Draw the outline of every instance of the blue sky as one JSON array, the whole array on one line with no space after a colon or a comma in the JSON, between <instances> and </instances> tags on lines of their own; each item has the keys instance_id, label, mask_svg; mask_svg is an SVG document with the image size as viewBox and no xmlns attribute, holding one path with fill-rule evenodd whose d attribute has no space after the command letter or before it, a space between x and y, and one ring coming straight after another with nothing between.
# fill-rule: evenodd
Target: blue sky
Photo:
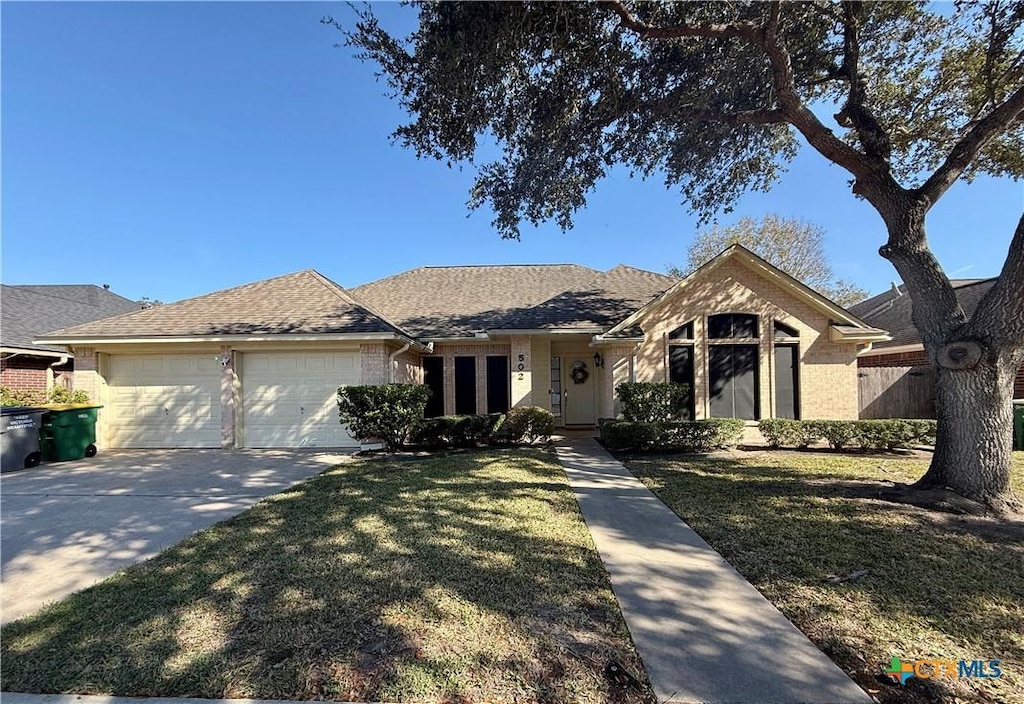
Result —
<instances>
[{"instance_id":1,"label":"blue sky","mask_svg":"<svg viewBox=\"0 0 1024 704\"><path fill-rule=\"evenodd\" d=\"M604 270L621 262L662 272L670 262L682 263L697 226L676 194L657 181L632 181L622 173L601 184L569 234L552 226L524 229L522 241L502 241L491 228L489 212L467 213L466 202L473 173L422 160L390 143L388 134L404 117L372 77L372 70L335 45L340 35L318 22L323 15L352 16L341 3L2 3L2 276L5 283L106 283L121 295L169 301L312 267L347 287L421 265L491 263L575 262ZM838 274L876 292L888 286L896 272L876 254L885 234L875 211L850 195L844 172L806 149L771 194L748 194L721 223L772 212L808 219L827 228L827 251ZM973 185L958 184L929 215L931 244L950 276L979 277L997 274L1024 203L1024 187L1018 182L980 177ZM412 11L390 4L378 8L391 27L411 27Z\"/></svg>"}]
</instances>

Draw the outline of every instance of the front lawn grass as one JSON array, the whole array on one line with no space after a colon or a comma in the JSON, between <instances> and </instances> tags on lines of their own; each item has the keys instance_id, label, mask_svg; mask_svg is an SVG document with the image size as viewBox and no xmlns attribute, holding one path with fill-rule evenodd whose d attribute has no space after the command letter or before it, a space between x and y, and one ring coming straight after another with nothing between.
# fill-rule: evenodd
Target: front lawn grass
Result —
<instances>
[{"instance_id":1,"label":"front lawn grass","mask_svg":"<svg viewBox=\"0 0 1024 704\"><path fill-rule=\"evenodd\" d=\"M330 470L186 540L149 561L2 629L3 688L7 691L162 696L389 701L636 701L650 693L617 691L604 680L604 665L614 659L645 679L602 566L561 469L548 452L538 450L478 451L445 457L359 460Z\"/></svg>"},{"instance_id":2,"label":"front lawn grass","mask_svg":"<svg viewBox=\"0 0 1024 704\"><path fill-rule=\"evenodd\" d=\"M629 469L717 550L858 683L884 702L1024 702L1024 525L931 512L874 498L887 481L910 482L925 473L927 460L848 456L826 453L762 452L726 457L620 457ZM1002 678L931 682L912 678L906 687L884 685L876 679L893 655L906 659L1001 660ZM1014 487L1024 497L1024 452L1015 454Z\"/></svg>"}]
</instances>

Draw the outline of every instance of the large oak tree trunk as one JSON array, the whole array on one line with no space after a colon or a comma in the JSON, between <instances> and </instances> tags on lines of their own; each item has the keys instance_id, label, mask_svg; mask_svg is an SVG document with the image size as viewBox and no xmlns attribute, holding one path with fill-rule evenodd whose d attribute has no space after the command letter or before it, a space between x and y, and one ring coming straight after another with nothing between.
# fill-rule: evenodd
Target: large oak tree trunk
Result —
<instances>
[{"instance_id":1,"label":"large oak tree trunk","mask_svg":"<svg viewBox=\"0 0 1024 704\"><path fill-rule=\"evenodd\" d=\"M1009 484L1012 446L1012 413L1011 406L1014 366L1005 362L980 361L973 367L958 369L945 368L939 360L936 378L936 404L938 423L935 451L928 472L914 485L915 489L930 490L947 488L998 513L1008 513L1021 510L1012 495Z\"/></svg>"},{"instance_id":2,"label":"large oak tree trunk","mask_svg":"<svg viewBox=\"0 0 1024 704\"><path fill-rule=\"evenodd\" d=\"M940 493L947 489L973 502L976 507L1000 514L1019 513L1023 506L1010 489L1012 446L1012 380L1024 356L1024 303L1019 284L1024 265L1024 216L1018 224L1006 263L995 285L981 299L969 320L942 270L927 244L923 222L928 204L908 192L893 188L871 188L869 183L868 196L887 224L889 240L879 253L892 262L902 277L913 302L913 321L936 369L936 406L938 422L935 452L928 471L910 491Z\"/></svg>"}]
</instances>

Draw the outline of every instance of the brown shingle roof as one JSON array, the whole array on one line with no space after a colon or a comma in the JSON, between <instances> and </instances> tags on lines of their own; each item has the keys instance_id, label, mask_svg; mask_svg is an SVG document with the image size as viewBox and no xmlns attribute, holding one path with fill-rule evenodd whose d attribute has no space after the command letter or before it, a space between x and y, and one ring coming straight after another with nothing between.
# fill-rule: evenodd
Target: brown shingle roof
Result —
<instances>
[{"instance_id":1,"label":"brown shingle roof","mask_svg":"<svg viewBox=\"0 0 1024 704\"><path fill-rule=\"evenodd\" d=\"M46 337L131 337L194 336L248 334L405 333L362 303L358 302L341 287L312 269L295 273L81 325L50 333Z\"/></svg>"},{"instance_id":2,"label":"brown shingle roof","mask_svg":"<svg viewBox=\"0 0 1024 704\"><path fill-rule=\"evenodd\" d=\"M501 323L512 314L520 313L565 291L581 286L600 273L580 265L560 264L556 265L518 265L423 267L353 288L352 294L418 337L453 337L470 335L474 332L506 326Z\"/></svg>"},{"instance_id":3,"label":"brown shingle roof","mask_svg":"<svg viewBox=\"0 0 1024 704\"><path fill-rule=\"evenodd\" d=\"M677 280L667 276L623 265L619 265L611 270L597 274L584 284L564 292L528 309L512 313L504 319L498 327L509 329L588 328L607 328L619 322L673 285Z\"/></svg>"},{"instance_id":4,"label":"brown shingle roof","mask_svg":"<svg viewBox=\"0 0 1024 704\"><path fill-rule=\"evenodd\" d=\"M872 348L876 350L893 347L920 344L921 338L912 320L912 302L904 287L899 286L900 294L890 290L851 307L851 311L873 326L887 330L892 337L891 341L874 343ZM967 317L971 316L984 295L989 291L996 282L996 278L980 279L950 280L957 298Z\"/></svg>"}]
</instances>

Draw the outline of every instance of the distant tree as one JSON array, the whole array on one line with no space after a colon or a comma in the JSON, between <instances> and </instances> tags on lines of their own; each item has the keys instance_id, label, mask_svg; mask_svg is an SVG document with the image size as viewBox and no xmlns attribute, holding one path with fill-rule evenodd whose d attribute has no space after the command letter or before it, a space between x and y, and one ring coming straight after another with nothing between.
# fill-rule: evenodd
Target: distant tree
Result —
<instances>
[{"instance_id":1,"label":"distant tree","mask_svg":"<svg viewBox=\"0 0 1024 704\"><path fill-rule=\"evenodd\" d=\"M1012 378L1024 357L1024 219L1017 225L1001 275L968 319L927 241L925 218L954 182L982 173L1020 178L1024 170L1024 3L1004 0L928 4L915 2L653 2L601 0L594 2L412 2L420 24L408 37L389 35L369 9L360 12L345 41L377 65L393 96L412 118L393 133L397 142L422 156L468 164L497 143L499 158L479 166L469 206L489 206L500 234L517 238L520 224L553 220L565 230L615 164L643 177L661 175L706 222L748 190L768 190L803 144L848 173L853 193L867 201L879 215L889 238L879 251L897 270L913 302L913 319L936 370L937 440L929 471L899 499L929 502L950 489L997 513L1022 509L1010 490Z\"/></svg>"},{"instance_id":2,"label":"distant tree","mask_svg":"<svg viewBox=\"0 0 1024 704\"><path fill-rule=\"evenodd\" d=\"M165 305L162 301L156 299L152 299L144 296L136 302L140 305L140 309L147 309L158 306Z\"/></svg>"},{"instance_id":3,"label":"distant tree","mask_svg":"<svg viewBox=\"0 0 1024 704\"><path fill-rule=\"evenodd\" d=\"M723 227L716 224L710 229L699 232L688 248L686 268L668 266L668 274L681 278L694 271L732 244L740 244L810 287L842 306L848 306L866 298L868 293L854 284L835 277L824 251L824 230L818 225L794 218L786 218L771 213L759 220L745 216L733 224Z\"/></svg>"}]
</instances>

